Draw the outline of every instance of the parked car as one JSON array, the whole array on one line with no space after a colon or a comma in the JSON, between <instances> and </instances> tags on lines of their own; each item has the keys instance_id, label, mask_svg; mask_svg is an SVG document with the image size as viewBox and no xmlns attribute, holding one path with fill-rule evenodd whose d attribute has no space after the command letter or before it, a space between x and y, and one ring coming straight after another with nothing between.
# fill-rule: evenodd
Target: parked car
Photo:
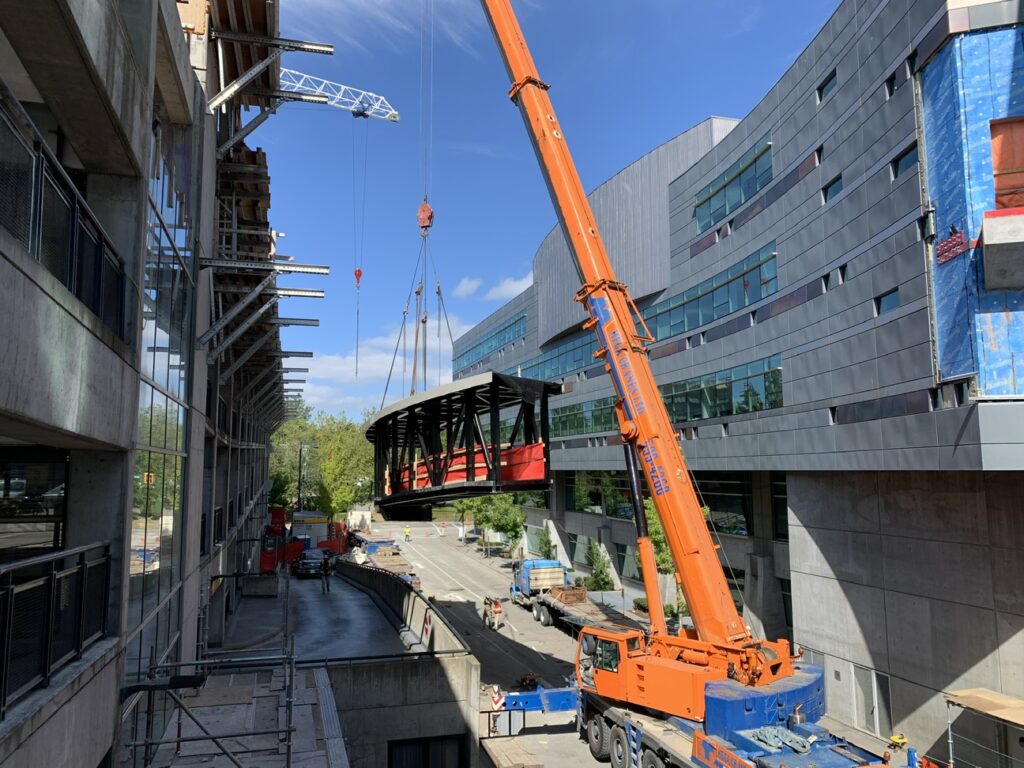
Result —
<instances>
[{"instance_id":1,"label":"parked car","mask_svg":"<svg viewBox=\"0 0 1024 768\"><path fill-rule=\"evenodd\" d=\"M319 549L310 549L305 551L292 563L292 574L298 578L309 577L319 577L320 573L321 565L325 557L324 552Z\"/></svg>"}]
</instances>

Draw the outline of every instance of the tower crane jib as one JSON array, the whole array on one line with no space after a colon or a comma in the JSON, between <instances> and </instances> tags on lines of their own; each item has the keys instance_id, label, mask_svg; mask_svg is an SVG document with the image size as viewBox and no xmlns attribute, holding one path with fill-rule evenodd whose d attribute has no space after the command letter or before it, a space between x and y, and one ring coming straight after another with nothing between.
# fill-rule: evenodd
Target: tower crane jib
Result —
<instances>
[{"instance_id":1,"label":"tower crane jib","mask_svg":"<svg viewBox=\"0 0 1024 768\"><path fill-rule=\"evenodd\" d=\"M309 75L292 69L282 68L280 72L280 87L282 91L296 93L324 96L328 99L328 105L349 111L358 117L372 117L398 123L400 117L398 111L393 108L385 97L374 93Z\"/></svg>"}]
</instances>

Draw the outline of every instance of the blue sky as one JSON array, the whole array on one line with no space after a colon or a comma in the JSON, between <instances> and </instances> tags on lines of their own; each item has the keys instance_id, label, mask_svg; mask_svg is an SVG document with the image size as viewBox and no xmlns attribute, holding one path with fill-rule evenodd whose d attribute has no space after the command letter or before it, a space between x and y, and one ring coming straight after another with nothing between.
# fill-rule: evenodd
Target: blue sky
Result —
<instances>
[{"instance_id":1,"label":"blue sky","mask_svg":"<svg viewBox=\"0 0 1024 768\"><path fill-rule=\"evenodd\" d=\"M280 285L325 288L325 300L283 299L281 315L321 318L320 328L285 328L281 337L284 348L314 351L314 359L291 362L311 369L305 389L307 401L318 409L353 416L380 404L420 243L415 214L424 192L423 112L433 113L429 197L437 215L430 239L455 338L527 286L535 250L555 223L553 209L519 115L507 98L508 81L478 0L288 0L281 5L283 35L335 44L334 57L288 53L283 66L385 95L401 114L400 124L354 119L344 111L313 105L287 104L247 141L267 150L272 182L271 226L286 234L277 248L300 262L331 265L330 278L282 277ZM743 117L792 63L836 8L836 0L719 0L704 2L693 0L515 0L515 6L542 77L552 85L551 96L588 192L654 147L710 115ZM430 276L429 385L450 379L450 347L443 329L440 371L433 280ZM421 98L421 20L425 1L433 4L433 99ZM355 292L353 272L358 252L363 265L359 373L355 372ZM400 361L387 400L397 399L402 388Z\"/></svg>"}]
</instances>

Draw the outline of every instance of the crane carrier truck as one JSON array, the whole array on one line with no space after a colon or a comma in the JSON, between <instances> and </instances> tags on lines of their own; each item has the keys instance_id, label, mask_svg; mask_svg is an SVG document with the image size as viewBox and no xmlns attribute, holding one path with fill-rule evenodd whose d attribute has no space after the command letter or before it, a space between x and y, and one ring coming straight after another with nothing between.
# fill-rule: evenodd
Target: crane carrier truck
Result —
<instances>
[{"instance_id":1,"label":"crane carrier truck","mask_svg":"<svg viewBox=\"0 0 1024 768\"><path fill-rule=\"evenodd\" d=\"M754 638L734 604L670 418L651 371L647 346L653 339L626 288L617 279L552 104L508 0L481 0L511 81L509 96L521 112L583 285L575 296L589 315L583 327L594 330L600 343L596 357L602 360L612 382L637 533L637 547L650 613L649 629L604 624L584 626L579 633L575 664L576 694L544 692L506 698L506 708L550 707L552 701L573 702L594 756L611 762L614 768L684 766L703 768L842 768L889 765L889 755L875 756L841 740L816 724L825 713L823 670L801 662L787 641ZM675 576L692 614L694 629L668 630L658 589L654 548L647 531L639 472L643 472L675 566ZM909 751L908 765L927 765Z\"/></svg>"}]
</instances>

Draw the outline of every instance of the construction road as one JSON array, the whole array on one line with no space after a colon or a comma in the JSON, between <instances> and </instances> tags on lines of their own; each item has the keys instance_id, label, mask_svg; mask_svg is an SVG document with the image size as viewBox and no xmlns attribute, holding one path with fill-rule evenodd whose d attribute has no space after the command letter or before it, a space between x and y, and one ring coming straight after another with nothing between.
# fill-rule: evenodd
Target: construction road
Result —
<instances>
[{"instance_id":1,"label":"construction road","mask_svg":"<svg viewBox=\"0 0 1024 768\"><path fill-rule=\"evenodd\" d=\"M534 621L530 612L509 602L503 604L507 623L496 632L482 626L483 595L508 597L511 578L511 561L497 557L485 558L473 543L466 547L458 540L455 526L449 525L442 535L440 525L427 523L409 523L412 541L401 543L404 555L412 564L421 581L422 590L448 618L471 647L481 666L481 684L499 684L504 690L513 687L521 676L530 673L538 675L544 687L563 687L573 672L575 641L555 627L544 627ZM585 743L575 734L574 713L527 713L526 727L517 740L545 765L588 765L593 762ZM404 523L375 525L375 531L401 540Z\"/></svg>"}]
</instances>

